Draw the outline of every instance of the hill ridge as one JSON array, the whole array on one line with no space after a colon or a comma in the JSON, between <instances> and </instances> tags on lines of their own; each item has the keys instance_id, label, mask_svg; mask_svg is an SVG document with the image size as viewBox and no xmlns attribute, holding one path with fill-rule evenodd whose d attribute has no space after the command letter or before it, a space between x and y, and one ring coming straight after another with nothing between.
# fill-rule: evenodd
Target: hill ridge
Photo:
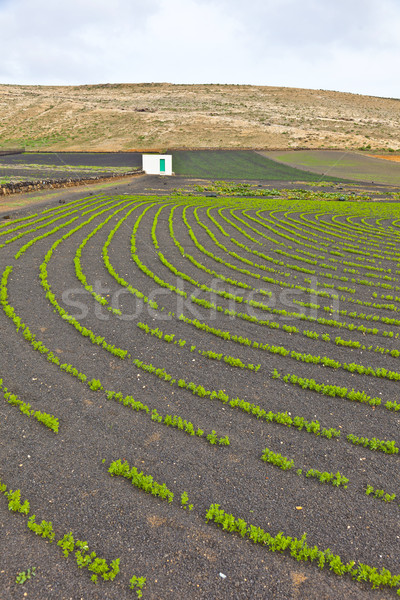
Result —
<instances>
[{"instance_id":1,"label":"hill ridge","mask_svg":"<svg viewBox=\"0 0 400 600\"><path fill-rule=\"evenodd\" d=\"M165 83L107 84L69 86L17 85L0 84L0 147L21 145L30 150L116 150L214 149L298 149L302 148L349 149L363 148L374 151L397 149L400 132L399 100L341 92L282 87L220 84L171 84Z\"/></svg>"}]
</instances>

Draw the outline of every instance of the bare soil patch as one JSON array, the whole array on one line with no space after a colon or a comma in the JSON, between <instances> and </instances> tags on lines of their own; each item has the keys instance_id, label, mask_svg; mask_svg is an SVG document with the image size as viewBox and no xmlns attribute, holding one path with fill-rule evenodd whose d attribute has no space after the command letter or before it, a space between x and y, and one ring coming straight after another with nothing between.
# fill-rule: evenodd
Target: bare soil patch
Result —
<instances>
[{"instance_id":1,"label":"bare soil patch","mask_svg":"<svg viewBox=\"0 0 400 600\"><path fill-rule=\"evenodd\" d=\"M400 156L398 155L384 154L386 155L377 155L373 154L375 155L370 155L376 158L388 160L395 162L400 162Z\"/></svg>"},{"instance_id":2,"label":"bare soil patch","mask_svg":"<svg viewBox=\"0 0 400 600\"><path fill-rule=\"evenodd\" d=\"M371 183L377 183L400 186L400 170L397 165L374 156L364 154L360 152L319 150L304 150L302 151L270 151L262 152L263 155L296 168L301 169L321 175L321 180L326 176L330 176Z\"/></svg>"}]
</instances>

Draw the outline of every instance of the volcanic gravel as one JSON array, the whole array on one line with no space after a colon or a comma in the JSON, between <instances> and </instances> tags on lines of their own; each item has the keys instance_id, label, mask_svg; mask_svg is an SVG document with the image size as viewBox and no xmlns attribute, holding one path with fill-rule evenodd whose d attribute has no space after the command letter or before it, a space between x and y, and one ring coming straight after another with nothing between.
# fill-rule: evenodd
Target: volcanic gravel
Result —
<instances>
[{"instance_id":1,"label":"volcanic gravel","mask_svg":"<svg viewBox=\"0 0 400 600\"><path fill-rule=\"evenodd\" d=\"M33 333L66 363L71 363L90 378L100 379L105 389L121 391L163 414L179 415L206 431L229 436L230 447L221 447L152 421L146 414L132 410L79 382L33 349L2 311L0 315L0 376L10 391L35 408L58 416L61 427L57 435L2 400L0 406L0 478L11 490L21 489L21 499L28 499L36 521L52 521L57 540L70 531L108 562L120 556L120 573L113 582L92 583L87 569L78 569L73 556L65 559L59 547L39 538L27 529L25 516L7 510L7 499L0 495L0 599L33 599L126 599L135 597L128 580L134 575L147 577L144 599L346 599L354 600L396 598L395 590L371 590L370 586L293 559L287 554L276 554L204 521L211 502L275 535L279 532L300 538L306 531L308 544L339 554L344 561L354 560L398 573L399 503L385 503L365 495L366 484L400 494L399 458L346 443L347 433L398 441L399 421L397 413L310 392L271 378L272 369L358 389L385 400L398 400L398 382L363 376L294 361L221 339L169 318L168 313L181 311L214 327L258 341L339 360L400 371L398 359L294 335L196 307L159 287L134 264L129 251L132 227L145 206L138 207L120 228L108 251L115 270L136 288L166 307L158 314L119 286L104 267L101 250L111 230L133 205L127 206L87 242L82 254L82 269L93 288L121 307L123 319L101 308L76 278L73 257L83 238L111 212L100 216L58 245L48 266L48 279L57 301L83 325L132 356L213 391L223 389L232 398L238 397L272 411L285 411L342 431L340 439L329 439L260 420L213 399L199 397L137 368L129 358L122 360L90 342L54 311L39 280L39 266L50 246L67 228L38 242L16 261L13 254L28 240L53 228L55 223L0 249L0 268L14 266L8 283L9 303ZM124 459L173 491L176 496L172 505L137 489L124 479L106 473L111 460ZM265 446L294 460L297 468L343 473L351 480L347 489L337 488L260 461ZM160 202L148 210L138 228L137 253L148 268L173 286L178 279L160 262L152 242L151 226ZM209 286L211 277L197 268L176 248L168 233L168 207L159 216L157 231L161 251L177 269ZM211 269L257 287L257 280L208 259L195 247L182 220L182 206L175 209L174 230L181 244L194 258ZM390 348L398 348L398 341L357 332L345 332L305 321L285 321L255 308L255 315L307 329ZM256 373L201 356L190 346L240 357L243 362L262 365ZM188 208L188 220L200 243L223 259L242 268L246 265L215 247ZM306 294L295 296L282 287L265 284L273 293L276 308L303 312L291 299L306 300ZM139 320L188 341L183 349L146 334L135 325ZM238 252L238 248L208 220L203 207L198 215L227 249ZM15 583L16 574L35 566L37 575L22 586ZM164 184L159 178L142 178L148 191ZM387 312L351 305L349 310L386 316ZM357 299L371 299L371 288L358 285ZM185 490L194 510L182 510L179 499ZM120 201L139 184L119 188L115 202ZM246 243L239 233L218 217L229 235ZM264 239L261 251L275 257L272 244ZM27 208L11 215L13 219L30 214ZM300 284L306 275L292 271ZM183 283L189 294L195 289L187 282ZM73 228L89 217L80 215ZM219 297L221 307L233 304ZM111 199L110 190L97 198ZM329 302L318 297L321 306ZM290 216L300 219L301 211Z\"/></svg>"}]
</instances>

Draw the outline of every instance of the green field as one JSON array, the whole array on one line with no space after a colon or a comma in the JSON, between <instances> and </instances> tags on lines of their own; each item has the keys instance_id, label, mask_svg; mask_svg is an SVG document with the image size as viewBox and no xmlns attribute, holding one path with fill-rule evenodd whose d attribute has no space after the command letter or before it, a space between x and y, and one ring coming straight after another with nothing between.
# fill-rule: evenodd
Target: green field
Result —
<instances>
[{"instance_id":1,"label":"green field","mask_svg":"<svg viewBox=\"0 0 400 600\"><path fill-rule=\"evenodd\" d=\"M318 178L312 173L285 165L252 151L202 151L181 151L173 152L173 170L177 176L186 176L213 179L245 179L249 180L314 181ZM326 181L340 181L334 177L326 177Z\"/></svg>"},{"instance_id":2,"label":"green field","mask_svg":"<svg viewBox=\"0 0 400 600\"><path fill-rule=\"evenodd\" d=\"M331 176L365 182L394 185L400 185L400 164L386 160L353 152L318 150L307 150L305 151L270 151L263 153L264 156L296 169L304 169L308 176L310 172L323 176L323 179L329 181Z\"/></svg>"}]
</instances>

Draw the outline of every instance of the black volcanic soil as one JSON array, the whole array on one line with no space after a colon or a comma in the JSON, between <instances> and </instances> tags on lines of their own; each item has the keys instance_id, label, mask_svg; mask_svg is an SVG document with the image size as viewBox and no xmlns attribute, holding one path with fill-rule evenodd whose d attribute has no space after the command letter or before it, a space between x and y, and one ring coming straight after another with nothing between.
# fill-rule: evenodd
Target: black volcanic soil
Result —
<instances>
[{"instance_id":1,"label":"black volcanic soil","mask_svg":"<svg viewBox=\"0 0 400 600\"><path fill-rule=\"evenodd\" d=\"M145 206L138 207L120 228L108 251L115 270L134 286L166 306L164 313L155 313L121 289L102 264L101 250L112 227L133 207L128 205L90 239L82 254L82 270L102 294L121 303L123 320L99 307L76 279L73 258L80 243L109 213L100 216L58 245L48 266L48 279L58 302L88 328L136 358L164 369L173 375L260 405L267 410L286 411L343 431L340 440L329 440L295 429L261 421L217 401L200 397L138 369L130 359L121 360L95 345L54 312L40 284L39 266L51 244L65 233L65 229L36 243L17 261L13 255L23 243L55 225L0 248L0 267L14 266L8 284L9 303L31 331L65 362L73 364L82 372L101 381L105 389L122 391L163 414L179 415L208 432L215 429L219 435L230 435L230 447L213 447L205 441L152 421L147 414L135 412L84 385L33 350L2 311L0 315L0 375L9 389L34 408L58 416L61 428L57 435L2 400L0 406L0 478L10 489L20 489L22 499L27 498L37 521L52 521L57 540L69 531L107 561L121 557L121 572L113 582L93 584L86 569L78 569L73 556L64 559L60 548L41 539L27 529L25 516L7 510L7 499L0 495L1 599L61 599L118 600L136 597L128 587L132 574L148 578L143 598L156 599L350 599L395 598L395 591L379 591L284 555L271 554L268 550L204 522L211 502L275 535L280 531L299 538L307 531L308 543L337 553L345 560L354 560L398 573L399 504L382 502L364 495L368 483L392 493L400 490L399 456L374 452L346 443L347 433L398 440L399 422L397 413L309 392L270 377L274 369L360 389L388 400L398 399L398 383L310 365L222 340L168 318L168 311L179 312L178 297L161 291L133 262L129 252L132 227ZM251 339L349 362L400 370L398 359L350 349L261 326L197 308L199 320ZM107 466L119 457L165 484L176 494L172 504L146 494L121 478L110 478ZM294 459L297 467L341 472L351 480L347 489L335 488L262 462L259 458L266 447ZM139 226L137 252L143 262L160 277L176 286L176 278L159 261L151 239L151 226L159 204L146 212ZM160 215L156 233L163 253L177 268L202 283L210 283L210 276L196 269L175 247L168 234L168 207ZM301 328L389 347L398 347L397 340L353 332L337 332L321 325L287 321ZM233 275L226 267L205 258L193 245L177 208L173 223L180 242L197 260L227 276ZM194 345L199 349L221 352L261 365L257 374L208 359L189 349ZM115 203L142 186L147 193L166 182L159 178L140 178L128 186L109 187L103 196L118 194ZM135 324L139 320L188 341L182 349L143 333ZM199 242L220 257L241 265L213 246L189 208L187 217ZM280 286L271 286L278 308L299 309ZM212 225L201 208L200 217L230 251L238 248ZM17 573L35 565L38 575L23 585L14 583ZM191 512L180 507L179 497L184 490L195 507ZM370 299L371 290L359 285L357 298ZM238 232L219 219L231 236L244 241ZM236 277L249 285L257 285L251 277L237 273ZM263 252L272 254L273 246L264 240ZM68 192L62 199L76 199L77 192ZM89 217L80 215L73 228ZM273 318L258 310L254 311L261 318ZM292 272L302 284L304 275ZM184 305L185 315L195 310ZM11 218L30 213L25 209ZM166 181L167 189L177 181Z\"/></svg>"},{"instance_id":2,"label":"black volcanic soil","mask_svg":"<svg viewBox=\"0 0 400 600\"><path fill-rule=\"evenodd\" d=\"M133 152L59 152L32 152L20 154L1 155L0 160L1 164L17 165L22 164L55 165L109 167L141 167L142 161L142 154Z\"/></svg>"}]
</instances>

